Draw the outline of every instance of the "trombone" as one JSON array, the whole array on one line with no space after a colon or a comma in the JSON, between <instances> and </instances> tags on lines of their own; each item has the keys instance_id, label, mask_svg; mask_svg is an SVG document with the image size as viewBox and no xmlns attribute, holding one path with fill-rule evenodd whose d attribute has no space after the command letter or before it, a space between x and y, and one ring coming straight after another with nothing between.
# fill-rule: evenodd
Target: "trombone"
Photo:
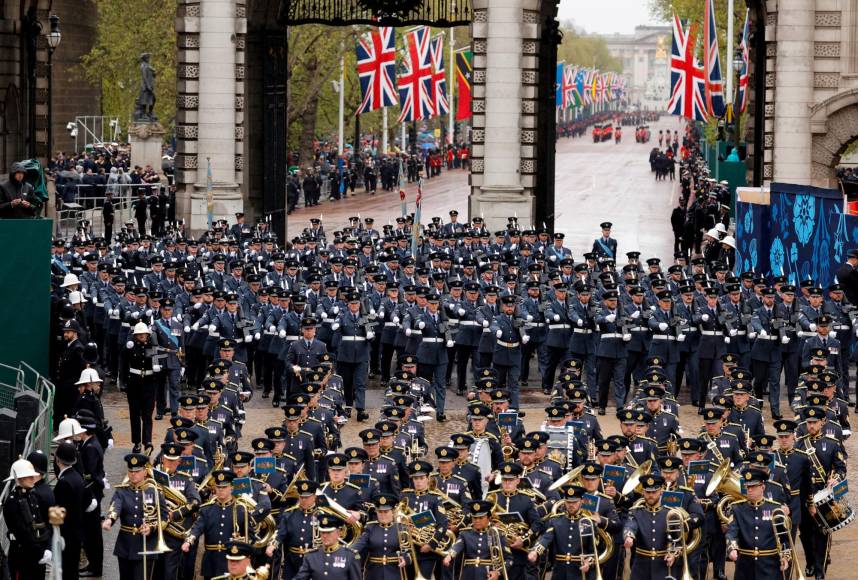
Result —
<instances>
[{"instance_id":1,"label":"trombone","mask_svg":"<svg viewBox=\"0 0 858 580\"><path fill-rule=\"evenodd\" d=\"M584 515L579 519L579 540L581 547L581 559L582 567L585 565L591 565L595 566L595 580L603 580L601 572L600 559L596 543L596 527L593 520L590 516ZM591 548L588 552L585 547L589 538ZM582 569L582 580L586 580L586 574Z\"/></svg>"},{"instance_id":2,"label":"trombone","mask_svg":"<svg viewBox=\"0 0 858 580\"><path fill-rule=\"evenodd\" d=\"M490 525L488 532L488 542L491 565L487 573L497 572L499 580L508 580L507 572L503 554L503 545L500 539L500 532L495 527Z\"/></svg>"},{"instance_id":3,"label":"trombone","mask_svg":"<svg viewBox=\"0 0 858 580\"><path fill-rule=\"evenodd\" d=\"M790 517L784 512L783 508L777 508L772 511L771 522L774 531L776 544L779 554L781 562L786 564L786 567L789 571L789 576L783 575L784 580L806 580L805 576L800 567L791 532L792 521Z\"/></svg>"},{"instance_id":4,"label":"trombone","mask_svg":"<svg viewBox=\"0 0 858 580\"><path fill-rule=\"evenodd\" d=\"M683 571L682 570L681 580L693 580L689 570L687 555L688 549L686 542L685 523L686 519L683 513L674 508L669 508L667 512L666 519L667 534L670 545L667 552L675 558L681 554ZM672 573L672 564L667 579L672 580L676 580Z\"/></svg>"},{"instance_id":5,"label":"trombone","mask_svg":"<svg viewBox=\"0 0 858 580\"><path fill-rule=\"evenodd\" d=\"M401 504L395 508L394 522L397 526L397 530L400 552L407 550L411 557L415 572L414 580L431 580L422 575L418 561L413 538L410 531L409 521L409 516L404 511ZM400 576L403 576L404 572L400 567Z\"/></svg>"},{"instance_id":6,"label":"trombone","mask_svg":"<svg viewBox=\"0 0 858 580\"><path fill-rule=\"evenodd\" d=\"M160 494L158 485L154 480L148 479L144 482L141 494L143 503L144 525L149 525L150 531L153 526L157 529L156 544L152 550L147 549L147 536L143 538L143 549L140 553L143 558L143 574L144 580L149 580L148 567L148 556L156 556L171 551L164 540L163 529L165 524L162 518L160 506ZM146 491L152 489L153 506L146 505Z\"/></svg>"}]
</instances>

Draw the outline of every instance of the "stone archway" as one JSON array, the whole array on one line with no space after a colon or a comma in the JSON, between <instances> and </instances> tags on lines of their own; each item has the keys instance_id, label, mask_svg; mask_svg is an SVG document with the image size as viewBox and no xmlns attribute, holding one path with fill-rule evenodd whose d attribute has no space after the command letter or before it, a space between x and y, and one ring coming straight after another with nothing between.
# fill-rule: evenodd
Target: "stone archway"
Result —
<instances>
[{"instance_id":1,"label":"stone archway","mask_svg":"<svg viewBox=\"0 0 858 580\"><path fill-rule=\"evenodd\" d=\"M812 137L812 165L811 172L813 186L837 188L835 168L847 146L858 138L858 89L851 89L838 93L815 106L811 111L810 121Z\"/></svg>"}]
</instances>

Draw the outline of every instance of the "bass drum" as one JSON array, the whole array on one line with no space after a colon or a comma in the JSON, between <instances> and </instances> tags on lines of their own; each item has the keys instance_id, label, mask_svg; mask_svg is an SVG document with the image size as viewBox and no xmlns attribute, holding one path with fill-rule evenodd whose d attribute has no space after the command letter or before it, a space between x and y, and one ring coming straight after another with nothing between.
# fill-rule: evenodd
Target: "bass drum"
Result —
<instances>
[{"instance_id":1,"label":"bass drum","mask_svg":"<svg viewBox=\"0 0 858 580\"><path fill-rule=\"evenodd\" d=\"M855 514L853 509L846 498L836 499L833 494L830 488L825 488L817 492L813 497L813 502L816 509L815 519L824 533L831 534L849 525L855 518Z\"/></svg>"},{"instance_id":2,"label":"bass drum","mask_svg":"<svg viewBox=\"0 0 858 580\"><path fill-rule=\"evenodd\" d=\"M470 462L478 467L481 475L482 495L484 498L488 491L489 483L486 478L492 473L491 450L490 444L488 438L480 438L475 441L470 448L469 457ZM481 498L472 498L475 499L483 499Z\"/></svg>"}]
</instances>

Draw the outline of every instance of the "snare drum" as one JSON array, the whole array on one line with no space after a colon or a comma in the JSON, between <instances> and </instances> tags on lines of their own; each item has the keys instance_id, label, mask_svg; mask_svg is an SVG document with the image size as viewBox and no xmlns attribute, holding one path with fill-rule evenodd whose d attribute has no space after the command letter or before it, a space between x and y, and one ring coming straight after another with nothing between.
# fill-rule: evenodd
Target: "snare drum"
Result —
<instances>
[{"instance_id":1,"label":"snare drum","mask_svg":"<svg viewBox=\"0 0 858 580\"><path fill-rule=\"evenodd\" d=\"M855 518L855 514L852 507L846 498L836 499L833 495L831 488L826 488L817 492L813 497L813 503L816 509L815 519L822 531L827 534L831 534L849 525Z\"/></svg>"}]
</instances>

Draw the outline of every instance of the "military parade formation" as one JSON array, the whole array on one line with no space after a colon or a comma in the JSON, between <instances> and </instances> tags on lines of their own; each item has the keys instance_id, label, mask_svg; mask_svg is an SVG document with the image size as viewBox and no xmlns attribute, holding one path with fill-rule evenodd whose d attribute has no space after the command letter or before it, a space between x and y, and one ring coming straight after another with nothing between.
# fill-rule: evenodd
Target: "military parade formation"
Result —
<instances>
[{"instance_id":1,"label":"military parade formation","mask_svg":"<svg viewBox=\"0 0 858 580\"><path fill-rule=\"evenodd\" d=\"M850 358L856 327L846 268L839 275L845 286L772 278L731 269L726 227L710 229L698 255L677 251L670 263L621 247L608 221L579 260L561 232L522 227L513 216L505 229L490 232L480 216L462 221L456 210L421 227L408 215L378 229L368 216L330 234L315 217L299 235L282 244L265 222L220 221L196 240L176 228L152 237L130 222L109 240L83 234L53 243L53 364L56 389L55 490L45 485L49 459L37 453L13 464L14 487L3 509L12 535L11 577L43 576L53 548L47 509L66 506L62 578L99 577L106 573L103 552L113 553L121 580L244 578L319 580L344 573L349 580L536 580L549 574L557 580L722 579L733 561L734 579L824 579L831 557L832 536L855 518L847 496L845 439L849 437ZM114 446L114 430L131 434L124 481L110 486L103 459ZM109 424L101 392L115 384L127 400L129 427ZM682 166L686 195L705 198L719 186L695 173L691 162ZM263 428L248 402L257 397L284 411L282 420ZM444 431L453 397L463 397L468 425ZM544 401L544 417L535 430L525 428L524 399ZM705 425L698 431L680 422L680 399L687 402ZM619 433L605 433L599 419L611 412L619 422ZM163 442L155 439L154 423L170 420ZM356 440L344 438L344 425L360 422ZM367 389L377 387L384 393L380 409ZM851 251L848 267L858 267L858 251ZM113 546L101 538L115 529Z\"/></svg>"}]
</instances>

